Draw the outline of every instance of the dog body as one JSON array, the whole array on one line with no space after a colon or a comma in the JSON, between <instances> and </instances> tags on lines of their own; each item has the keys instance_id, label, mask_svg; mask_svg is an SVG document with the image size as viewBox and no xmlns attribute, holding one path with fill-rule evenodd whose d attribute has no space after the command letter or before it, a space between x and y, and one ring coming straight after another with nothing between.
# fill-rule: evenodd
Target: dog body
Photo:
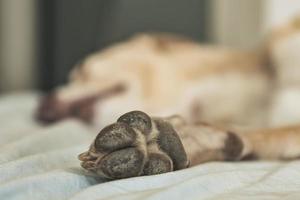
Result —
<instances>
[{"instance_id":1,"label":"dog body","mask_svg":"<svg viewBox=\"0 0 300 200\"><path fill-rule=\"evenodd\" d=\"M264 123L261 117L264 113L260 112L267 102L271 87L271 78L262 58L256 54L248 52L244 52L210 46L203 46L188 40L172 36L160 35L139 35L126 42L115 45L89 57L81 63L72 71L69 83L55 91L56 100L66 105L100 95L119 86L125 89L121 92L118 92L103 99L96 99L93 121L101 127L128 110L143 110L151 115L166 116L176 113L180 114L190 121L206 121L216 123L231 123L255 126L260 123Z\"/></svg>"},{"instance_id":2,"label":"dog body","mask_svg":"<svg viewBox=\"0 0 300 200\"><path fill-rule=\"evenodd\" d=\"M276 90L273 95L273 103L270 115L270 126L276 126L291 125L300 123L300 112L299 108L300 100L300 19L295 19L289 23L282 26L273 31L273 33L270 38L269 50L269 54L272 65L275 72L276 84Z\"/></svg>"}]
</instances>

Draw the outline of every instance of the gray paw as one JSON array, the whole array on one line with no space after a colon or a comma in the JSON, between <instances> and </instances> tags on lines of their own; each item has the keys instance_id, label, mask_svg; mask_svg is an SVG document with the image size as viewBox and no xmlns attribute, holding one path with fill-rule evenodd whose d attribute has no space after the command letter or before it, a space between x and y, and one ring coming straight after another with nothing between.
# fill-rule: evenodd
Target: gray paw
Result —
<instances>
[{"instance_id":1,"label":"gray paw","mask_svg":"<svg viewBox=\"0 0 300 200\"><path fill-rule=\"evenodd\" d=\"M152 129L152 121L150 117L145 113L140 111L131 111L121 116L117 121L118 122L122 122L128 124L130 127L138 129L142 133L146 135L150 134L150 133Z\"/></svg>"},{"instance_id":2,"label":"gray paw","mask_svg":"<svg viewBox=\"0 0 300 200\"><path fill-rule=\"evenodd\" d=\"M159 130L160 134L158 135L157 142L162 151L163 151L169 155L173 161L174 169L177 170L185 168L188 166L189 162L182 143L178 135L170 123L166 122L163 120L155 120L156 125L158 130Z\"/></svg>"},{"instance_id":3,"label":"gray paw","mask_svg":"<svg viewBox=\"0 0 300 200\"><path fill-rule=\"evenodd\" d=\"M169 156L165 155L166 154L154 153L149 154L149 155L147 163L145 165L144 170L143 170L145 175L152 175L164 173L168 172L173 171L173 165L172 161Z\"/></svg>"},{"instance_id":4,"label":"gray paw","mask_svg":"<svg viewBox=\"0 0 300 200\"><path fill-rule=\"evenodd\" d=\"M162 119L157 119L153 120L146 114L140 111L132 111L121 116L117 121L117 122L102 129L95 139L88 151L79 155L79 160L82 161L81 166L86 169L94 172L101 176L108 178L115 179L131 177L142 175L150 175L163 173L188 167L188 159L179 137L173 128L172 125Z\"/></svg>"},{"instance_id":5,"label":"gray paw","mask_svg":"<svg viewBox=\"0 0 300 200\"><path fill-rule=\"evenodd\" d=\"M97 136L94 143L95 149L100 152L110 152L127 147L134 145L133 144L136 140L137 136L136 132L128 125L124 123L115 123L113 124L108 126L101 130L99 134Z\"/></svg>"},{"instance_id":6,"label":"gray paw","mask_svg":"<svg viewBox=\"0 0 300 200\"><path fill-rule=\"evenodd\" d=\"M119 150L111 153L102 158L98 165L99 167L98 169L107 176L111 178L116 179L130 177L136 176L141 174L144 166L144 162L145 156L143 152L138 150L137 148L127 148L125 149Z\"/></svg>"}]
</instances>

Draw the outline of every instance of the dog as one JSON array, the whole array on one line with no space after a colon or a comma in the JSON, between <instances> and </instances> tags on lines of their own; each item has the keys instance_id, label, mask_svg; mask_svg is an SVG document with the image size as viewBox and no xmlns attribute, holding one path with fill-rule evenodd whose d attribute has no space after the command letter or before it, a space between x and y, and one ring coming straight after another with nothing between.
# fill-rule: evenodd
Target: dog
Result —
<instances>
[{"instance_id":1,"label":"dog","mask_svg":"<svg viewBox=\"0 0 300 200\"><path fill-rule=\"evenodd\" d=\"M45 98L40 105L38 119L45 122L53 122L71 116L79 117L85 121L95 122L100 128L109 123L118 116L129 110L142 110L151 115L166 116L176 113L191 121L197 121L202 120L213 123L228 124L257 125L263 121L261 116L266 112L260 112L268 102L273 85L268 67L265 63L264 58L260 53L246 52L212 46L200 45L190 40L176 36L163 34L143 34L134 37L128 41L114 45L90 56L75 67L71 74L69 83L61 87Z\"/></svg>"},{"instance_id":2,"label":"dog","mask_svg":"<svg viewBox=\"0 0 300 200\"><path fill-rule=\"evenodd\" d=\"M105 177L113 179L144 175L152 175L177 170L211 161L236 161L254 159L275 159L288 160L300 158L300 114L298 109L300 100L300 79L298 75L300 71L300 61L298 55L300 47L300 29L297 19L272 33L264 51L256 53L218 47L201 45L182 37L163 34L144 34L136 36L128 41L116 44L90 56L75 67L71 74L69 83L57 89L42 100L37 115L38 119L45 122L53 122L70 117L77 117L85 121L94 123L103 128L92 143L89 150L79 155L83 168ZM144 110L140 111L125 112L129 110ZM167 117L175 113L180 115Z\"/></svg>"}]
</instances>

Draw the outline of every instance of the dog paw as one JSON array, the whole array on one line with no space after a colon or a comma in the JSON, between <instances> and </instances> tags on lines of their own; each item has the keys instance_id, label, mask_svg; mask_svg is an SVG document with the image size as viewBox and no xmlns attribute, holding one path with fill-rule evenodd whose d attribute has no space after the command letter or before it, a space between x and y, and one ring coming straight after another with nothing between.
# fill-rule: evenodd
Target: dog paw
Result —
<instances>
[{"instance_id":1,"label":"dog paw","mask_svg":"<svg viewBox=\"0 0 300 200\"><path fill-rule=\"evenodd\" d=\"M133 177L143 175L151 175L164 173L188 167L188 159L179 137L171 124L163 119L152 119L147 114L140 111L132 111L121 116L116 123L110 125L102 129L91 145L89 150L79 155L79 160L82 161L81 166L86 169L106 178L115 179Z\"/></svg>"}]
</instances>

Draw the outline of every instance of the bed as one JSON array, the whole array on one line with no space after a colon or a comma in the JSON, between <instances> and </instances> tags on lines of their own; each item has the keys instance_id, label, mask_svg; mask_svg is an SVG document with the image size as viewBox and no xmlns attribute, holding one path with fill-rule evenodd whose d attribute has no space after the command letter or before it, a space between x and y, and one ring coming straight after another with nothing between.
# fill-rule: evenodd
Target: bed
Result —
<instances>
[{"instance_id":1,"label":"bed","mask_svg":"<svg viewBox=\"0 0 300 200\"><path fill-rule=\"evenodd\" d=\"M154 176L132 178L113 181L97 178L86 172L80 167L77 155L87 149L90 142L98 131L87 125L74 119L63 121L50 126L43 126L35 122L33 116L39 95L35 93L20 93L0 96L0 199L41 199L45 200L52 199L99 199L176 199L300 199L300 161L282 162L241 162L237 163L213 162L182 170Z\"/></svg>"}]
</instances>

